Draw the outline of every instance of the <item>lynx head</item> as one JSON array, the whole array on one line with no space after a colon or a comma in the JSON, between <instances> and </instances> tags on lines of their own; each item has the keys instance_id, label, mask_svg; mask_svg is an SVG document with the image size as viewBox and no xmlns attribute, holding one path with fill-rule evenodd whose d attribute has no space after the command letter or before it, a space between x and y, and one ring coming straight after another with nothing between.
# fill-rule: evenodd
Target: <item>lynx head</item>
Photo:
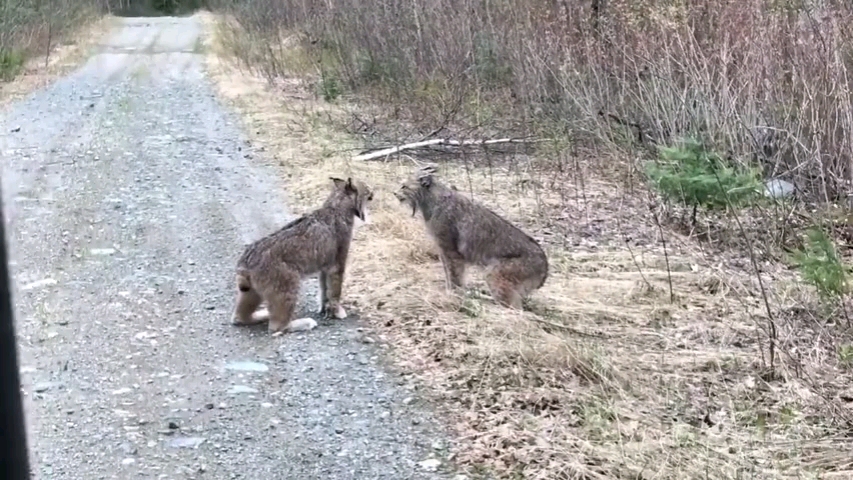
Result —
<instances>
[{"instance_id":1,"label":"lynx head","mask_svg":"<svg viewBox=\"0 0 853 480\"><path fill-rule=\"evenodd\" d=\"M366 222L369 208L373 199L373 192L367 185L360 181L348 177L346 180L334 177L330 177L334 184L334 190L332 196L337 204L349 208L354 216L358 218L363 222Z\"/></svg>"},{"instance_id":2,"label":"lynx head","mask_svg":"<svg viewBox=\"0 0 853 480\"><path fill-rule=\"evenodd\" d=\"M436 171L435 167L431 165L419 168L412 177L401 185L401 187L394 193L397 199L402 203L408 204L412 211L412 216L416 215L419 203L428 195L429 191L434 184L433 175Z\"/></svg>"}]
</instances>

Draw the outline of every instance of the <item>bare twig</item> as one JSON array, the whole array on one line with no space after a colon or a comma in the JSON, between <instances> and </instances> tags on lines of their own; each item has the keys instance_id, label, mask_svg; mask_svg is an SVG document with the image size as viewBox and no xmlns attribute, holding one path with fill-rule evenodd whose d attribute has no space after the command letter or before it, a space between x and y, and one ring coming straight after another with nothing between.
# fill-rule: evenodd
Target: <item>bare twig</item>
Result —
<instances>
[{"instance_id":1,"label":"bare twig","mask_svg":"<svg viewBox=\"0 0 853 480\"><path fill-rule=\"evenodd\" d=\"M568 332L572 333L576 335L591 338L606 338L611 336L600 332L589 333L591 332L585 332L569 326L562 324L560 324L539 318L535 317L531 317L533 321L537 322L537 323Z\"/></svg>"},{"instance_id":2,"label":"bare twig","mask_svg":"<svg viewBox=\"0 0 853 480\"><path fill-rule=\"evenodd\" d=\"M657 213L654 210L654 206L650 205L650 210L652 210L653 218L661 236L665 261L667 269L667 275L669 287L670 299L671 304L675 302L674 292L671 271L668 257L668 253L665 239L665 235Z\"/></svg>"},{"instance_id":3,"label":"bare twig","mask_svg":"<svg viewBox=\"0 0 853 480\"><path fill-rule=\"evenodd\" d=\"M623 232L623 239L631 257L632 261L637 269L638 272L646 285L650 291L654 289L646 277L634 254L632 249L628 237ZM670 293L672 297L672 287L670 281Z\"/></svg>"},{"instance_id":4,"label":"bare twig","mask_svg":"<svg viewBox=\"0 0 853 480\"><path fill-rule=\"evenodd\" d=\"M740 219L730 201L728 192L722 184L716 169L712 169L714 173L718 185L724 195L728 210L735 221L737 226L747 245L747 252L757 278L763 302L768 318L769 340L768 351L770 371L771 378L775 377L775 353L777 341L777 328L770 304L768 296L755 255L753 246L750 235L748 235Z\"/></svg>"},{"instance_id":5,"label":"bare twig","mask_svg":"<svg viewBox=\"0 0 853 480\"><path fill-rule=\"evenodd\" d=\"M45 52L45 68L49 67L49 61L52 44L52 21L48 18L47 42Z\"/></svg>"}]
</instances>

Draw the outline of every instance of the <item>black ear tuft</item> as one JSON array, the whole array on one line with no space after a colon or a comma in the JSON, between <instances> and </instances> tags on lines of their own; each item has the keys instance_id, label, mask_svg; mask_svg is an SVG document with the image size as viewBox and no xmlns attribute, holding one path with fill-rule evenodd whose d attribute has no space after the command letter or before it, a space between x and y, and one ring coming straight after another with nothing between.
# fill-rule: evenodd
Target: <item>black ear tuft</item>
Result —
<instances>
[{"instance_id":1,"label":"black ear tuft","mask_svg":"<svg viewBox=\"0 0 853 480\"><path fill-rule=\"evenodd\" d=\"M345 188L348 193L355 193L356 189L352 182L352 178L348 177Z\"/></svg>"}]
</instances>

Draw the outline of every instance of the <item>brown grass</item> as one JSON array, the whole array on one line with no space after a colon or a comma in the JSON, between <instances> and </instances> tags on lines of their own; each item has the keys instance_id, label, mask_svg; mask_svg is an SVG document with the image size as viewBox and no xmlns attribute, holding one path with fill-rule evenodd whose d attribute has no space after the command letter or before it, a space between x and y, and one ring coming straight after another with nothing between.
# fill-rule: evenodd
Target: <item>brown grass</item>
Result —
<instances>
[{"instance_id":1,"label":"brown grass","mask_svg":"<svg viewBox=\"0 0 853 480\"><path fill-rule=\"evenodd\" d=\"M445 294L438 256L419 223L391 194L414 167L411 159L365 162L349 160L361 143L338 127L369 107L319 102L304 75L279 74L272 80L240 70L220 41L234 41L213 15L204 14L205 22L220 35L209 37L208 68L221 95L240 112L252 137L279 166L295 210L312 209L328 190L329 175L349 175L369 181L377 192L371 223L356 232L344 295L392 349L398 368L421 379L458 433L457 463L473 474L487 470L503 478L803 478L849 478L853 473L849 458L852 397L844 391L852 376L834 349L851 338L847 333L804 317L814 294L798 284L792 274L777 264L760 261L779 332L778 378L766 381L767 319L748 261L736 255L704 252L697 243L664 227L668 258L663 255L659 235L640 190L632 194L603 175L585 172L581 181L554 172L552 159L518 156L512 165L443 164L439 174L544 241L553 267L546 285L532 297L528 311L520 315L497 307L482 291L481 277L474 275L472 293L460 298ZM276 45L282 58L306 59L297 42Z\"/></svg>"}]
</instances>

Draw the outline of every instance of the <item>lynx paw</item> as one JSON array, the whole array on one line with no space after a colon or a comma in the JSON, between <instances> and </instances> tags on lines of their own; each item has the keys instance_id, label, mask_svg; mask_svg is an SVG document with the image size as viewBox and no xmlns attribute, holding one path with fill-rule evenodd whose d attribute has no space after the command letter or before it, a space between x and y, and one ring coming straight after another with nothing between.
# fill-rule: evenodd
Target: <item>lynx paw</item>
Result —
<instances>
[{"instance_id":1,"label":"lynx paw","mask_svg":"<svg viewBox=\"0 0 853 480\"><path fill-rule=\"evenodd\" d=\"M315 319L308 317L297 319L292 321L288 327L288 332L303 332L312 330L317 327L317 323Z\"/></svg>"},{"instance_id":2,"label":"lynx paw","mask_svg":"<svg viewBox=\"0 0 853 480\"><path fill-rule=\"evenodd\" d=\"M347 313L343 307L339 305L338 305L335 310L334 315L335 318L340 319L344 319L347 317Z\"/></svg>"},{"instance_id":3,"label":"lynx paw","mask_svg":"<svg viewBox=\"0 0 853 480\"><path fill-rule=\"evenodd\" d=\"M236 313L232 316L231 321L232 325L255 325L269 320L269 313L267 309L261 309L261 310L254 312L248 319L244 320L239 317Z\"/></svg>"}]
</instances>

